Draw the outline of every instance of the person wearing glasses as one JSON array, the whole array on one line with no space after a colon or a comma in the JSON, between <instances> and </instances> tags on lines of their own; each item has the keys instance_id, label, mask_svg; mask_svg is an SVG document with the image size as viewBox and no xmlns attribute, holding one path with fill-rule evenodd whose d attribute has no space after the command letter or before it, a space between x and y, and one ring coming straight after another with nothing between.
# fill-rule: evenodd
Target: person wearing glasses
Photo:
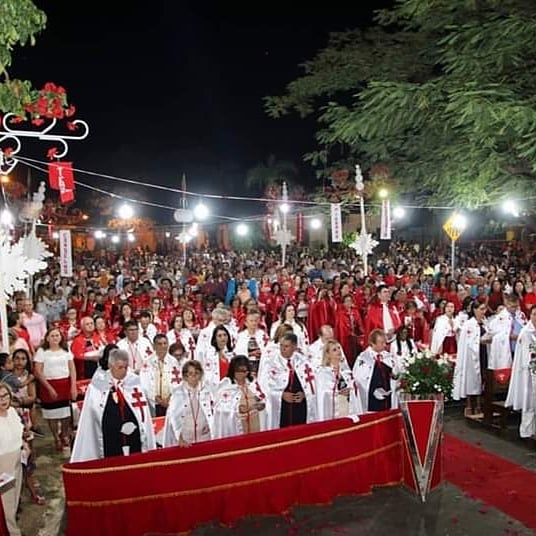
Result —
<instances>
[{"instance_id":1,"label":"person wearing glasses","mask_svg":"<svg viewBox=\"0 0 536 536\"><path fill-rule=\"evenodd\" d=\"M214 414L214 437L219 438L267 430L269 421L267 402L267 398L257 382L252 375L252 365L250 359L243 355L238 355L231 360L227 375L220 383L216 395Z\"/></svg>"},{"instance_id":2,"label":"person wearing glasses","mask_svg":"<svg viewBox=\"0 0 536 536\"><path fill-rule=\"evenodd\" d=\"M196 360L190 360L185 363L182 370L183 381L173 391L168 408L164 428L164 447L174 446L189 447L196 443L209 440L213 437L213 418L214 398L212 392L203 382L204 373L201 363Z\"/></svg>"}]
</instances>

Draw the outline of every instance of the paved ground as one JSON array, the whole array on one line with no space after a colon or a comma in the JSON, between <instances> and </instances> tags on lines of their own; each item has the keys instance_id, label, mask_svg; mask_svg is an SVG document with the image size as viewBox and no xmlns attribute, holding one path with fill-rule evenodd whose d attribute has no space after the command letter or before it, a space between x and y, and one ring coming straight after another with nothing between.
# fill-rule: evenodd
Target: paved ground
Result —
<instances>
[{"instance_id":1,"label":"paved ground","mask_svg":"<svg viewBox=\"0 0 536 536\"><path fill-rule=\"evenodd\" d=\"M313 534L319 535L340 534L376 536L438 536L442 535L457 536L473 535L478 536L521 536L535 533L496 509L466 497L458 488L446 483L441 489L431 494L426 504L422 505L418 499L402 488L379 489L369 496L359 497L341 497L330 506L301 507L294 509L288 517L273 517L245 519L232 528L213 526L203 526L194 531L194 536L232 535L243 536L291 536ZM63 534L62 523L64 505L63 492L59 467L62 457L53 453L50 439L48 435L45 440L38 440L38 468L37 475L49 500L44 508L28 502L27 495L23 500L23 508L20 523L24 536L54 536ZM468 422L461 416L462 408L448 408L445 426L446 431L524 466L536 472L536 446L534 442L519 440L517 433L517 420L515 416L511 419L507 433L502 437L492 431L484 430L480 425ZM520 481L519 486L521 493L523 485Z\"/></svg>"}]
</instances>

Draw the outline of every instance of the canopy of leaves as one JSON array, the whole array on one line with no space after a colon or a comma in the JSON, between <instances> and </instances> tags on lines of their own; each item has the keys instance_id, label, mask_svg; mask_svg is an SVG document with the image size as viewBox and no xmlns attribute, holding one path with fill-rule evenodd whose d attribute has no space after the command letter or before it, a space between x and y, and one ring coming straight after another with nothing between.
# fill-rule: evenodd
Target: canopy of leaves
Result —
<instances>
[{"instance_id":1,"label":"canopy of leaves","mask_svg":"<svg viewBox=\"0 0 536 536\"><path fill-rule=\"evenodd\" d=\"M33 4L32 0L1 0L0 5L0 76L4 77L0 84L0 112L12 112L18 115L24 115L24 107L29 104L35 99L30 81L9 79L8 70L12 61L12 52L15 46L28 44L35 45L35 35L46 26L46 15Z\"/></svg>"},{"instance_id":2,"label":"canopy of leaves","mask_svg":"<svg viewBox=\"0 0 536 536\"><path fill-rule=\"evenodd\" d=\"M533 89L536 84L536 3L531 0L398 0L392 10L378 11L374 28L330 35L328 46L303 66L304 75L289 84L284 95L265 99L267 111L273 118L297 111L301 116L315 113L320 125L316 136L323 150L305 157L314 164L329 164L331 158L357 159L366 166L382 163L390 168L402 192L411 192L431 201L477 207L495 202L513 193L518 197L531 193L536 171L536 97Z\"/></svg>"}]
</instances>

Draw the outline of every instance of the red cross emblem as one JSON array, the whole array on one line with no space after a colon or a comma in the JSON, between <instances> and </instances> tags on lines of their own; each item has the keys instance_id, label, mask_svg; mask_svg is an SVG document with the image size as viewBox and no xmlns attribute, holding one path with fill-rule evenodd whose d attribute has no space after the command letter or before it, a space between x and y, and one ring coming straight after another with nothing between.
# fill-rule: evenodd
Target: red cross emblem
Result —
<instances>
[{"instance_id":1,"label":"red cross emblem","mask_svg":"<svg viewBox=\"0 0 536 536\"><path fill-rule=\"evenodd\" d=\"M308 362L305 366L305 376L306 382L310 384L310 388L313 395L315 394L314 385L314 381L315 377L314 376L313 371Z\"/></svg>"},{"instance_id":2,"label":"red cross emblem","mask_svg":"<svg viewBox=\"0 0 536 536\"><path fill-rule=\"evenodd\" d=\"M132 392L132 397L135 401L131 404L133 408L139 408L141 416L142 422L144 422L144 412L143 407L147 406L147 402L143 399L144 394L140 391L139 391L137 387L135 387Z\"/></svg>"},{"instance_id":3,"label":"red cross emblem","mask_svg":"<svg viewBox=\"0 0 536 536\"><path fill-rule=\"evenodd\" d=\"M173 377L171 381L171 383L174 383L179 384L181 381L181 374L180 370L176 367L173 367L172 371L172 375Z\"/></svg>"},{"instance_id":4,"label":"red cross emblem","mask_svg":"<svg viewBox=\"0 0 536 536\"><path fill-rule=\"evenodd\" d=\"M195 342L193 338L194 337L190 337L188 341L189 350L193 358L195 347Z\"/></svg>"}]
</instances>

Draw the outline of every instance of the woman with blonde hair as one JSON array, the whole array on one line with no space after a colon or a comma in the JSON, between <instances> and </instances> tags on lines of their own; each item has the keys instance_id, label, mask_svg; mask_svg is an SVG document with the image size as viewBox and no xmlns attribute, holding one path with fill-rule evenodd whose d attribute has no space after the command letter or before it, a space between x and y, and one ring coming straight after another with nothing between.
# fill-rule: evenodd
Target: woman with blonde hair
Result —
<instances>
[{"instance_id":1,"label":"woman with blonde hair","mask_svg":"<svg viewBox=\"0 0 536 536\"><path fill-rule=\"evenodd\" d=\"M360 415L364 412L357 394L357 390L353 375L343 354L341 346L337 340L330 340L324 345L322 363L316 372L317 400L317 421Z\"/></svg>"}]
</instances>

